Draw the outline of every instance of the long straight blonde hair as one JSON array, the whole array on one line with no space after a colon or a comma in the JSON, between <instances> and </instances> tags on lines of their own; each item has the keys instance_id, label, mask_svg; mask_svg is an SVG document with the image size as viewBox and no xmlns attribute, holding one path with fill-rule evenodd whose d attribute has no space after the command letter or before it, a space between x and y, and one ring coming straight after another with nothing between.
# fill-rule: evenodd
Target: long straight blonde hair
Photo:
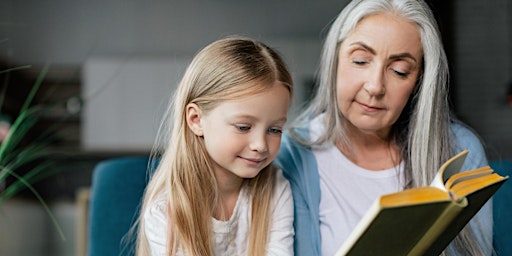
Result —
<instances>
[{"instance_id":1,"label":"long straight blonde hair","mask_svg":"<svg viewBox=\"0 0 512 256\"><path fill-rule=\"evenodd\" d=\"M211 221L213 210L219 200L217 184L210 157L205 148L203 140L194 134L187 125L185 109L188 104L195 103L206 113L222 102L258 93L268 89L277 81L292 92L292 79L282 58L273 50L264 44L247 38L237 37L229 37L212 43L199 52L194 58L185 73L167 111L159 131L158 139L152 154L153 159L159 158L159 163L146 189L138 222L137 255L150 255L150 248L144 231L145 225L143 216L148 206L163 194L168 193L168 218L173 222L168 228L168 255L176 254L178 248L187 254L196 256L213 255ZM275 185L275 168L270 164L255 177L245 181L250 189L252 201L252 216L248 250L250 255L264 255L269 237L270 203Z\"/></svg>"}]
</instances>

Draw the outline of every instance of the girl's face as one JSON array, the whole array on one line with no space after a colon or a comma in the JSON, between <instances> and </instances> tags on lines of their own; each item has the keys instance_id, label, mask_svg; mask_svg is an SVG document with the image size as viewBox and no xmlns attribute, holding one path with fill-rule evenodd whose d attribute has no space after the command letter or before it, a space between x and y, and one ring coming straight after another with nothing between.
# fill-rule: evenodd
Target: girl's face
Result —
<instances>
[{"instance_id":1,"label":"girl's face","mask_svg":"<svg viewBox=\"0 0 512 256\"><path fill-rule=\"evenodd\" d=\"M213 160L215 173L219 181L225 178L253 178L274 159L280 147L281 135L285 124L291 95L286 87L276 82L271 88L263 92L238 99L223 102L207 113L201 112L199 108L193 109L198 105L190 104L187 112L194 111L198 112L197 119L189 124L196 135L203 136L206 149Z\"/></svg>"},{"instance_id":2,"label":"girl's face","mask_svg":"<svg viewBox=\"0 0 512 256\"><path fill-rule=\"evenodd\" d=\"M401 17L388 14L376 14L364 18L340 45L337 72L337 101L339 109L348 122L348 126L364 133L372 133L387 137L392 126L397 120L413 90L420 71L422 59L422 48L420 36L417 26Z\"/></svg>"}]
</instances>

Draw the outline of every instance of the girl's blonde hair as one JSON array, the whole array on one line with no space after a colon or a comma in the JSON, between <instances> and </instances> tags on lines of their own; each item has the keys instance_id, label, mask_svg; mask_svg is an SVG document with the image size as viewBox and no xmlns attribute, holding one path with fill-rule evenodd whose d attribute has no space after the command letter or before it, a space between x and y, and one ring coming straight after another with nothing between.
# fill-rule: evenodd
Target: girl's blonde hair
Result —
<instances>
[{"instance_id":1,"label":"girl's blonde hair","mask_svg":"<svg viewBox=\"0 0 512 256\"><path fill-rule=\"evenodd\" d=\"M231 37L216 41L206 47L197 54L186 71L170 105L159 131L158 141L152 153L152 159L159 158L159 163L146 189L138 224L137 255L150 255L149 245L145 235L143 215L149 205L162 194L168 193L168 216L173 224L168 227L168 255L175 254L179 248L189 255L213 255L211 219L215 205L219 202L217 183L212 168L211 160L205 148L204 141L190 130L186 121L186 106L191 103L196 103L205 114L222 102L262 92L273 86L278 81L292 92L292 79L282 58L273 50L264 44L247 38ZM269 164L256 177L245 181L251 189L252 203L252 217L249 238L249 255L264 255L267 246L271 212L270 203L275 184L275 168Z\"/></svg>"}]
</instances>

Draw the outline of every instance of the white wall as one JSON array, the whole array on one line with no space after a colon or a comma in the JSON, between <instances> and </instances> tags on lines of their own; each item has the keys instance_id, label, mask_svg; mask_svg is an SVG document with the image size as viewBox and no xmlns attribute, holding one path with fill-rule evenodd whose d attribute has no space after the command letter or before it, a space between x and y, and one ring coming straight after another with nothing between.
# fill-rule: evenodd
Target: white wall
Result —
<instances>
[{"instance_id":1,"label":"white wall","mask_svg":"<svg viewBox=\"0 0 512 256\"><path fill-rule=\"evenodd\" d=\"M85 100L85 107L82 113L82 146L87 150L142 151L151 149L160 121L168 104L170 95L175 89L189 61L188 59L163 58L123 58L95 57L87 60L84 66L83 75L83 96Z\"/></svg>"},{"instance_id":2,"label":"white wall","mask_svg":"<svg viewBox=\"0 0 512 256\"><path fill-rule=\"evenodd\" d=\"M302 100L306 97L308 82L313 78L320 50L323 30L347 1L331 0L326 1L290 0L275 1L271 0L251 1L224 0L220 1L142 0L73 1L59 0L43 1L29 0L25 1L5 0L2 5L8 6L9 14L0 18L7 21L0 30L9 40L0 46L0 55L8 55L21 64L33 64L50 63L56 65L82 67L83 93L87 100L83 117L84 125L82 131L83 147L88 150L147 150L153 142L162 108L180 75L171 63L181 62L180 67L201 48L219 38L234 34L249 36L262 41L282 52L292 72L296 86L291 116L295 115ZM91 98L90 94L104 85L109 76L113 78L101 93Z\"/></svg>"},{"instance_id":3,"label":"white wall","mask_svg":"<svg viewBox=\"0 0 512 256\"><path fill-rule=\"evenodd\" d=\"M75 0L71 1L63 0L40 1L36 0L2 0L2 5L10 6L10 15L0 16L0 21L6 21L2 27L9 28L8 34L2 35L9 38L9 42L0 47L0 51L8 49L17 61L28 64L50 63L70 65L80 65L90 56L129 56L192 55L200 48L212 41L231 34L239 34L265 40L276 38L298 40L309 39L320 40L322 30L344 5L349 0L326 0L320 1L298 0L284 0L276 1L270 0L248 1L229 0L213 1L159 0L144 1L140 0Z\"/></svg>"},{"instance_id":4,"label":"white wall","mask_svg":"<svg viewBox=\"0 0 512 256\"><path fill-rule=\"evenodd\" d=\"M171 95L175 90L184 72L192 57L151 57L146 56L129 58L117 57L92 57L85 62L83 70L83 88L82 95L85 99L85 105L82 115L82 145L85 150L116 151L146 151L150 149L154 142L159 125ZM294 96L290 116L290 120L297 113L301 103L307 96L308 86L307 82L313 77L320 50L320 43L312 40L308 41L304 40L299 41L274 40L270 42L285 58L292 73L295 85Z\"/></svg>"}]
</instances>

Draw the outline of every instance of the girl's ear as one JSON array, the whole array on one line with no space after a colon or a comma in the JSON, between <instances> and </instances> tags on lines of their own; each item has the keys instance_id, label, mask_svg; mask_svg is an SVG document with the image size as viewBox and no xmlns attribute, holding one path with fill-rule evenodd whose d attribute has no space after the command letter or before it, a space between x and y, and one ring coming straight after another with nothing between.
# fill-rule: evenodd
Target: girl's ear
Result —
<instances>
[{"instance_id":1,"label":"girl's ear","mask_svg":"<svg viewBox=\"0 0 512 256\"><path fill-rule=\"evenodd\" d=\"M192 132L198 136L203 136L203 128L201 122L202 113L201 110L198 105L194 103L191 103L187 105L186 110L186 119L188 126L191 130Z\"/></svg>"}]
</instances>

